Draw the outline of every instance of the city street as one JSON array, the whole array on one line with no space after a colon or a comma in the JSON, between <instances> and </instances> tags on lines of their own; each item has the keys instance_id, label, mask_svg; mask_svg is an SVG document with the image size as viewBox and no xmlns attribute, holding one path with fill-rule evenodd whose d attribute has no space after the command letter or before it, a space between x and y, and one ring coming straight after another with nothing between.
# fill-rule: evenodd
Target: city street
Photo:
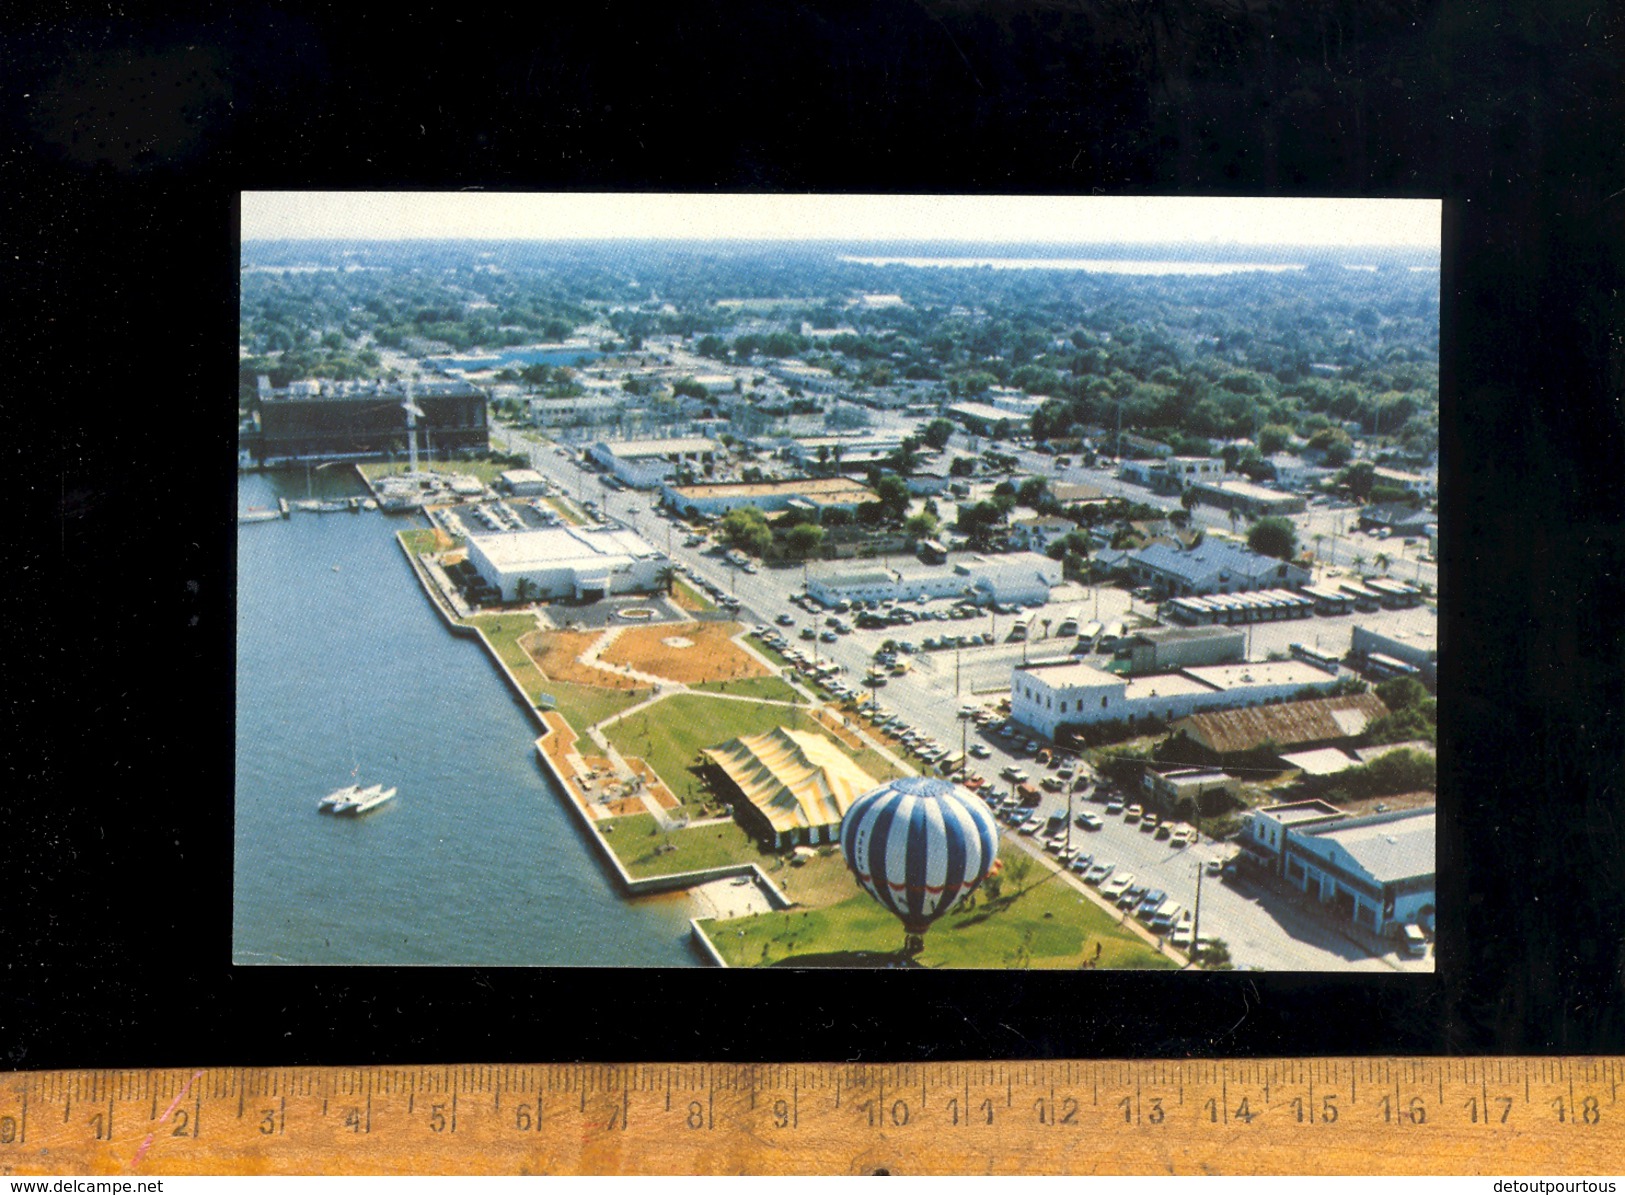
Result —
<instances>
[{"instance_id":1,"label":"city street","mask_svg":"<svg viewBox=\"0 0 1625 1195\"><path fill-rule=\"evenodd\" d=\"M914 669L905 677L892 677L872 695L881 712L898 714L912 727L955 749L982 741L992 753L970 767L1007 792L999 773L1010 765L1029 772L1035 783L1045 770L1014 744L959 718L959 707L986 703L975 691L1008 690L1009 667L1023 659L1023 645L1003 643L1011 616L854 631L829 644L797 638L803 625L824 631L824 614L812 615L789 600L803 589L802 568L762 568L754 574L730 566L722 556L682 546L685 531L651 508L652 494L609 490L573 460L500 427L493 427L492 442L506 451L526 452L536 470L568 493L598 500L605 514L632 526L686 569L740 599L742 623L772 625L779 614L789 612L795 624L781 629L794 647L841 665L847 683L859 688L881 642L995 630L996 646L911 654ZM1228 943L1235 966L1274 970L1431 969L1431 961L1372 956L1326 921L1269 894L1245 892L1210 875L1202 881L1199 933ZM1182 850L1124 823L1081 792L1073 795L1073 814L1091 809L1106 823L1100 832L1074 826L1072 843L1165 892L1188 908L1195 908L1200 864L1229 850L1206 839ZM1257 624L1249 628L1253 659L1301 640L1338 655L1347 650L1352 625L1394 617L1432 616L1414 610ZM1093 616L1093 590L1081 598L1075 596L1023 614L1031 618L1037 635L1040 618L1058 618L1072 607ZM1065 657L1076 640L1038 639L1025 645L1025 658L1034 661ZM1121 589L1100 589L1102 617L1123 617L1132 599ZM1043 814L1067 812L1067 794L1043 793ZM1020 836L1006 827L1006 839L1043 856L1040 838ZM919 609L947 608L952 602L943 598ZM1152 614L1144 602L1132 602L1135 613ZM1093 485L1101 480L1070 470Z\"/></svg>"}]
</instances>

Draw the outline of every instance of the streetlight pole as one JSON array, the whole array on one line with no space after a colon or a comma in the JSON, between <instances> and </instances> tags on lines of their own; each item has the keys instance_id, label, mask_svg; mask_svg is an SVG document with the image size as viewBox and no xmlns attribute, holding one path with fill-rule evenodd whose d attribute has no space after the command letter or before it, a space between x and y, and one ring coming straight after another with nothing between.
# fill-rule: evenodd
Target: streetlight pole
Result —
<instances>
[{"instance_id":1,"label":"streetlight pole","mask_svg":"<svg viewBox=\"0 0 1625 1195\"><path fill-rule=\"evenodd\" d=\"M955 667L955 691L956 699L960 698L961 690L961 649L956 644Z\"/></svg>"}]
</instances>

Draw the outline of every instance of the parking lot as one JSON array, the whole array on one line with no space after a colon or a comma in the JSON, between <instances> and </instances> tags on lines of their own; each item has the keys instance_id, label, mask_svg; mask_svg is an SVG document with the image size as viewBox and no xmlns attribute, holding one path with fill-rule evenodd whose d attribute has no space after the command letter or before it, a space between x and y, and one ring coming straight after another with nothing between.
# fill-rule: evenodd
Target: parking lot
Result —
<instances>
[{"instance_id":1,"label":"parking lot","mask_svg":"<svg viewBox=\"0 0 1625 1195\"><path fill-rule=\"evenodd\" d=\"M1023 644L1007 642L1014 615L980 613L975 619L936 618L955 604L951 599L907 604L918 620L911 625L858 629L854 612L810 611L795 600L803 590L802 568L762 568L749 573L702 546L684 546L687 528L648 508L645 495L615 505L641 507L625 519L654 543L670 542L673 559L693 578L738 601L741 621L778 630L788 648L837 669L832 678L863 698L864 704L958 754L960 746L982 745L986 755L969 761L971 774L983 776L1001 796L1012 790L999 774L1011 766L1027 771L1035 784L1046 772L1023 744L960 719L959 709L990 704L1008 688L1010 666L1018 661L1059 658L1069 655L1076 640L1043 636L1042 618L1056 624L1072 610L1093 620L1098 599L1101 622L1152 613L1152 607L1121 589L1068 587L1042 610L1022 611L1037 637ZM1431 960L1401 960L1395 955L1376 956L1321 917L1281 897L1202 874L1200 934L1226 941L1236 966L1278 970L1431 970ZM1103 823L1094 832L1072 824L1072 844L1194 911L1201 865L1230 849L1205 838L1181 849L1110 814L1093 797L1095 777L1086 773L1089 784L1078 792L1041 790L1037 809L1044 818L1090 811ZM1338 656L1348 649L1353 626L1434 617L1424 608L1252 624L1250 658L1286 652L1292 642L1302 642ZM897 656L910 662L909 671L872 687L865 683L879 647L888 638L922 649ZM581 486L581 471L574 462L547 449L532 453L537 468L573 494ZM996 643L954 651L923 651L926 636L991 633ZM1039 835L1023 836L1006 826L1006 837L1036 854L1046 854ZM850 628L845 634L824 624L838 617ZM802 628L812 628L815 639L802 639Z\"/></svg>"}]
</instances>

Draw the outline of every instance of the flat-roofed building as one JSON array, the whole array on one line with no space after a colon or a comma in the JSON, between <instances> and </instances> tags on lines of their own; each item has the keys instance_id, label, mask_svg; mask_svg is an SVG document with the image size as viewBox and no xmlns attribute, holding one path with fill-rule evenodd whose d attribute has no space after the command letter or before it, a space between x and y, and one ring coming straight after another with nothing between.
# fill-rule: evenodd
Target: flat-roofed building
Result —
<instances>
[{"instance_id":1,"label":"flat-roofed building","mask_svg":"<svg viewBox=\"0 0 1625 1195\"><path fill-rule=\"evenodd\" d=\"M737 795L733 803L739 823L756 838L777 847L835 841L846 812L858 798L876 787L876 781L822 734L777 727L761 734L742 737L700 752Z\"/></svg>"},{"instance_id":2,"label":"flat-roofed building","mask_svg":"<svg viewBox=\"0 0 1625 1195\"><path fill-rule=\"evenodd\" d=\"M1117 648L1116 657L1128 660L1132 674L1142 674L1170 670L1195 665L1237 662L1245 657L1246 632L1217 626L1186 628L1153 628L1133 633Z\"/></svg>"},{"instance_id":3,"label":"flat-roofed building","mask_svg":"<svg viewBox=\"0 0 1625 1195\"><path fill-rule=\"evenodd\" d=\"M305 380L277 389L262 375L257 392L259 434L254 442L262 462L376 457L407 454L409 441L405 403L409 395L420 413L415 418L419 451L438 454L488 447L487 394L482 390L464 381L417 381L410 382Z\"/></svg>"},{"instance_id":4,"label":"flat-roofed building","mask_svg":"<svg viewBox=\"0 0 1625 1195\"><path fill-rule=\"evenodd\" d=\"M788 385L797 387L804 391L829 392L837 389L838 381L832 372L824 368L808 365L795 359L782 359L769 366L770 371Z\"/></svg>"},{"instance_id":5,"label":"flat-roofed building","mask_svg":"<svg viewBox=\"0 0 1625 1195\"><path fill-rule=\"evenodd\" d=\"M703 515L721 514L741 506L753 506L765 512L779 511L796 506L818 511L832 508L854 513L859 507L879 500L877 496L868 486L846 478L810 478L783 482L712 484L680 486L664 483L661 488L661 503L680 512L686 512L691 508Z\"/></svg>"},{"instance_id":6,"label":"flat-roofed building","mask_svg":"<svg viewBox=\"0 0 1625 1195\"><path fill-rule=\"evenodd\" d=\"M536 496L546 494L548 484L541 474L531 469L515 469L502 472L499 479L503 489L516 496Z\"/></svg>"},{"instance_id":7,"label":"flat-roofed building","mask_svg":"<svg viewBox=\"0 0 1625 1195\"><path fill-rule=\"evenodd\" d=\"M1308 505L1301 495L1268 488L1251 482L1239 480L1194 481L1191 486L1202 503L1222 509L1234 510L1251 517L1259 517L1302 513Z\"/></svg>"},{"instance_id":8,"label":"flat-roofed building","mask_svg":"<svg viewBox=\"0 0 1625 1195\"><path fill-rule=\"evenodd\" d=\"M959 421L969 430L977 434L995 437L1027 429L1029 422L1028 417L987 403L971 401L948 404L944 409L947 415Z\"/></svg>"},{"instance_id":9,"label":"flat-roofed building","mask_svg":"<svg viewBox=\"0 0 1625 1195\"><path fill-rule=\"evenodd\" d=\"M633 396L617 388L613 390L592 389L582 395L570 396L530 398L527 404L532 424L545 427L572 424L583 424L615 421L633 401Z\"/></svg>"},{"instance_id":10,"label":"flat-roofed building","mask_svg":"<svg viewBox=\"0 0 1625 1195\"><path fill-rule=\"evenodd\" d=\"M1437 480L1436 476L1404 471L1386 466L1376 466L1373 471L1373 481L1378 484L1413 490L1422 499L1430 499L1437 496Z\"/></svg>"},{"instance_id":11,"label":"flat-roofed building","mask_svg":"<svg viewBox=\"0 0 1625 1195\"><path fill-rule=\"evenodd\" d=\"M897 595L898 578L893 570L878 566L845 569L809 570L806 583L806 593L827 607L843 601L871 601L894 600Z\"/></svg>"},{"instance_id":12,"label":"flat-roofed building","mask_svg":"<svg viewBox=\"0 0 1625 1195\"><path fill-rule=\"evenodd\" d=\"M1085 484L1057 482L1050 485L1049 489L1052 496L1061 506L1080 505L1089 505L1107 502L1107 497L1099 488Z\"/></svg>"},{"instance_id":13,"label":"flat-roofed building","mask_svg":"<svg viewBox=\"0 0 1625 1195\"><path fill-rule=\"evenodd\" d=\"M544 529L471 535L468 539L468 560L488 586L499 591L504 601L536 599L596 600L616 594L653 592L661 588L668 559L636 533L625 530L593 530L561 526Z\"/></svg>"},{"instance_id":14,"label":"flat-roofed building","mask_svg":"<svg viewBox=\"0 0 1625 1195\"><path fill-rule=\"evenodd\" d=\"M674 437L672 438L598 442L589 451L589 455L626 484L635 488L653 488L674 477L679 464L702 466L715 460L721 452L720 444L705 437Z\"/></svg>"},{"instance_id":15,"label":"flat-roofed building","mask_svg":"<svg viewBox=\"0 0 1625 1195\"><path fill-rule=\"evenodd\" d=\"M1378 628L1357 625L1352 629L1351 650L1357 656L1368 660L1375 655L1385 656L1416 668L1421 682L1431 689L1437 686L1437 615L1423 606L1403 621L1396 619Z\"/></svg>"},{"instance_id":16,"label":"flat-roofed building","mask_svg":"<svg viewBox=\"0 0 1625 1195\"><path fill-rule=\"evenodd\" d=\"M1146 472L1148 484L1156 491L1167 494L1179 494L1186 488L1201 482L1218 481L1226 475L1227 465L1223 458L1215 457L1171 456L1154 461Z\"/></svg>"},{"instance_id":17,"label":"flat-roofed building","mask_svg":"<svg viewBox=\"0 0 1625 1195\"><path fill-rule=\"evenodd\" d=\"M1023 665L1013 668L1011 683L1011 718L1053 740L1060 726L1116 722L1128 724L1145 721L1168 723L1204 710L1247 706L1282 700L1305 689L1328 689L1338 682L1332 675L1301 661L1289 661L1194 667L1142 677L1122 677L1087 663L1072 661L1062 663Z\"/></svg>"},{"instance_id":18,"label":"flat-roofed building","mask_svg":"<svg viewBox=\"0 0 1625 1195\"><path fill-rule=\"evenodd\" d=\"M976 593L978 601L1034 606L1047 602L1050 589L1061 583L1063 572L1062 564L1041 554L1028 551L989 556L973 556L956 562L954 569Z\"/></svg>"}]
</instances>

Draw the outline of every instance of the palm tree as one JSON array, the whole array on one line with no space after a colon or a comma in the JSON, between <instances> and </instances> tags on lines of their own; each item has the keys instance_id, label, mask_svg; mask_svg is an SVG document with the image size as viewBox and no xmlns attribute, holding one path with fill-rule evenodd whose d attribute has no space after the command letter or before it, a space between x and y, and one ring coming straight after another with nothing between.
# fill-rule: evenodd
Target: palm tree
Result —
<instances>
[{"instance_id":1,"label":"palm tree","mask_svg":"<svg viewBox=\"0 0 1625 1195\"><path fill-rule=\"evenodd\" d=\"M1386 575L1388 572L1391 562L1391 558L1385 553L1378 553L1375 557L1375 564Z\"/></svg>"},{"instance_id":2,"label":"palm tree","mask_svg":"<svg viewBox=\"0 0 1625 1195\"><path fill-rule=\"evenodd\" d=\"M1241 519L1240 512L1235 508L1231 507L1228 512L1228 516L1233 532Z\"/></svg>"},{"instance_id":3,"label":"palm tree","mask_svg":"<svg viewBox=\"0 0 1625 1195\"><path fill-rule=\"evenodd\" d=\"M1315 545L1315 554L1317 562L1320 558L1321 550L1321 546L1326 537L1324 533L1317 533L1312 537Z\"/></svg>"},{"instance_id":4,"label":"palm tree","mask_svg":"<svg viewBox=\"0 0 1625 1195\"><path fill-rule=\"evenodd\" d=\"M675 581L678 574L676 568L671 565L666 565L659 570L656 579L661 588L669 595L674 592Z\"/></svg>"},{"instance_id":5,"label":"palm tree","mask_svg":"<svg viewBox=\"0 0 1625 1195\"><path fill-rule=\"evenodd\" d=\"M1363 569L1366 559L1363 554L1358 554L1353 558L1353 563L1356 569L1357 575L1363 575Z\"/></svg>"},{"instance_id":6,"label":"palm tree","mask_svg":"<svg viewBox=\"0 0 1625 1195\"><path fill-rule=\"evenodd\" d=\"M516 582L515 589L516 601L522 604L533 599L537 594L537 584L527 577L522 577Z\"/></svg>"}]
</instances>

